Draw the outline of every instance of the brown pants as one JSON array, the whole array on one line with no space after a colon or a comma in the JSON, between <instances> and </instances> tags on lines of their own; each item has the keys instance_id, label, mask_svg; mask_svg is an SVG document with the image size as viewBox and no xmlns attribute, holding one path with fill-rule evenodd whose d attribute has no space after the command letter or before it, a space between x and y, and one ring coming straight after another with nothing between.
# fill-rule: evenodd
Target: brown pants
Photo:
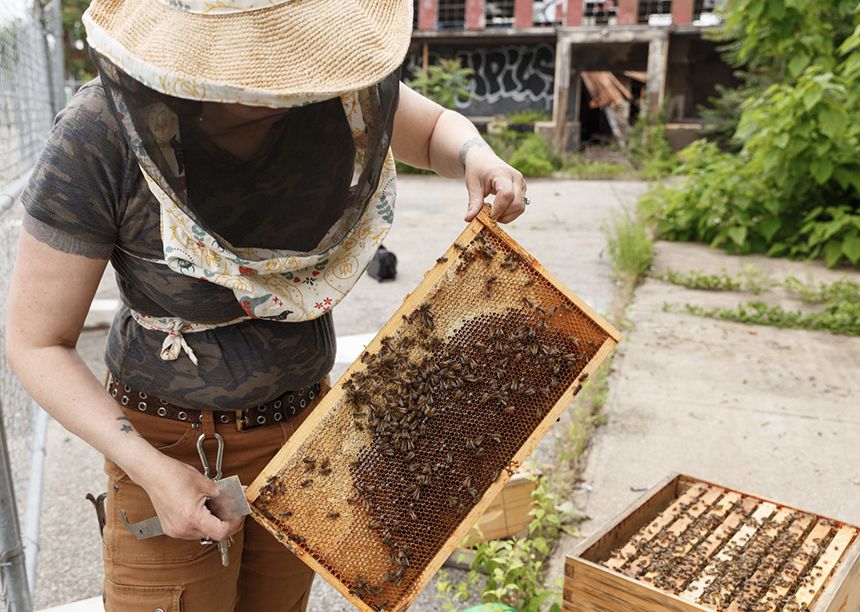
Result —
<instances>
[{"instance_id":1,"label":"brown pants","mask_svg":"<svg viewBox=\"0 0 860 612\"><path fill-rule=\"evenodd\" d=\"M201 545L199 540L182 540L161 536L138 541L123 525L119 510L124 510L129 521L134 523L156 515L146 491L137 485L113 462L105 459L105 470L109 478L103 553L105 572L105 612L305 612L314 573L252 518L246 518L243 529L234 535L229 551L230 565L223 568L217 544ZM292 421L276 423L245 433L236 430L235 425L215 424L209 413L204 416L204 422L195 430L190 423L170 420L124 408L125 412L139 434L164 453L203 472L196 445L198 437L205 431L210 439L214 430L224 438L223 477L237 474L244 485L249 485L317 404L322 394ZM216 444L211 440L204 444L214 474Z\"/></svg>"}]
</instances>

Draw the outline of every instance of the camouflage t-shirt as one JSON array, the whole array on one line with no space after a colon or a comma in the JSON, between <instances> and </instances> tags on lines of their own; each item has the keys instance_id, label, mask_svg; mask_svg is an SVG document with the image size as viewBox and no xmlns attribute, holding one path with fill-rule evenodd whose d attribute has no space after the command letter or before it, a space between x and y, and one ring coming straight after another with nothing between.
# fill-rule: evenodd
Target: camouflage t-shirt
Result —
<instances>
[{"instance_id":1,"label":"camouflage t-shirt","mask_svg":"<svg viewBox=\"0 0 860 612\"><path fill-rule=\"evenodd\" d=\"M330 312L312 321L293 323L255 320L184 335L199 360L196 366L184 354L174 361L160 360L163 332L147 331L132 320L129 306L146 315L178 317L193 322L211 324L231 321L245 314L230 290L208 282L178 274L166 267L146 260L163 258L159 226L159 204L150 191L133 154L124 139L99 80L84 86L60 114L22 200L27 212L25 229L50 245L59 232L80 246L74 251L92 257L111 258L123 303L109 332L104 359L112 375L128 385L181 406L200 409L233 410L255 406L318 381L328 373L334 362L335 336ZM182 136L188 165L189 196L201 218L233 245L298 250L311 250L343 210L353 171L355 148L339 99L291 109L273 129L264 150L245 162L210 144L195 131L194 119L183 119ZM387 97L396 109L395 76ZM291 202L277 207L273 202Z\"/></svg>"}]
</instances>

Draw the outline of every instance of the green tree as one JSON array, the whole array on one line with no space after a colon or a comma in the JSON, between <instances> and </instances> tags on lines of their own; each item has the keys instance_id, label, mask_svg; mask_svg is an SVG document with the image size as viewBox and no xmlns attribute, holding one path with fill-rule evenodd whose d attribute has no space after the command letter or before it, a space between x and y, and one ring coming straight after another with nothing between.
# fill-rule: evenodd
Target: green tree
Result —
<instances>
[{"instance_id":1,"label":"green tree","mask_svg":"<svg viewBox=\"0 0 860 612\"><path fill-rule=\"evenodd\" d=\"M62 19L64 35L64 48L66 72L76 80L87 81L95 77L97 72L88 55L89 48L86 42L86 35L84 26L82 22L82 15L89 5L91 0L62 0ZM83 43L83 49L77 49L78 41Z\"/></svg>"}]
</instances>

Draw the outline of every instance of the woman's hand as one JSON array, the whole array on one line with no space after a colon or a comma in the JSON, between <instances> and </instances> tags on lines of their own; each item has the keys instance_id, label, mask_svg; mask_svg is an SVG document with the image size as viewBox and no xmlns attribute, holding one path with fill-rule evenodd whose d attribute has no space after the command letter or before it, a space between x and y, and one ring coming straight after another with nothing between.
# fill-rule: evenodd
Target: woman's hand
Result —
<instances>
[{"instance_id":1,"label":"woman's hand","mask_svg":"<svg viewBox=\"0 0 860 612\"><path fill-rule=\"evenodd\" d=\"M490 213L490 217L501 223L509 223L522 214L527 206L525 196L526 184L522 174L499 158L481 139L477 137L481 144L470 145L474 140L466 142L461 150L461 160L464 160L465 170L465 181L469 196L468 208L465 221L469 222L477 216L484 204L484 199L489 195L495 196Z\"/></svg>"},{"instance_id":2,"label":"woman's hand","mask_svg":"<svg viewBox=\"0 0 860 612\"><path fill-rule=\"evenodd\" d=\"M195 539L208 538L215 541L223 540L239 530L243 526L244 517L222 520L212 513L205 503L220 494L216 482L204 476L192 467L159 453L159 459L147 469L145 475L129 475L146 490L160 520L164 533L169 537L181 539Z\"/></svg>"}]
</instances>

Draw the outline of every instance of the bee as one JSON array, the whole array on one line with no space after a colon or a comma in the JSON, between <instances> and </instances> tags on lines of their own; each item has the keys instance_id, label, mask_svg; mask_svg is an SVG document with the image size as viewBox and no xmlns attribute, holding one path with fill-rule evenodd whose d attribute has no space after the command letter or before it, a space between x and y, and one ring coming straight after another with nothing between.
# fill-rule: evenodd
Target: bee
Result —
<instances>
[{"instance_id":1,"label":"bee","mask_svg":"<svg viewBox=\"0 0 860 612\"><path fill-rule=\"evenodd\" d=\"M566 311L571 312L572 312L571 308L565 303L562 303L561 305Z\"/></svg>"},{"instance_id":2,"label":"bee","mask_svg":"<svg viewBox=\"0 0 860 612\"><path fill-rule=\"evenodd\" d=\"M292 533L288 536L289 539L299 543L303 543L307 540L306 539L298 534Z\"/></svg>"},{"instance_id":3,"label":"bee","mask_svg":"<svg viewBox=\"0 0 860 612\"><path fill-rule=\"evenodd\" d=\"M360 422L358 420L354 420L353 425L360 431L364 431L364 425Z\"/></svg>"},{"instance_id":4,"label":"bee","mask_svg":"<svg viewBox=\"0 0 860 612\"><path fill-rule=\"evenodd\" d=\"M573 396L575 396L580 392L583 387L582 384L579 384L573 393Z\"/></svg>"},{"instance_id":5,"label":"bee","mask_svg":"<svg viewBox=\"0 0 860 612\"><path fill-rule=\"evenodd\" d=\"M597 348L597 344L594 342L589 340L589 341L586 342L587 345L593 347Z\"/></svg>"},{"instance_id":6,"label":"bee","mask_svg":"<svg viewBox=\"0 0 860 612\"><path fill-rule=\"evenodd\" d=\"M413 509L410 509L409 512L410 517L413 521L417 521L417 515Z\"/></svg>"},{"instance_id":7,"label":"bee","mask_svg":"<svg viewBox=\"0 0 860 612\"><path fill-rule=\"evenodd\" d=\"M332 520L336 519L340 517L340 514L336 512L332 512L334 513L328 513L326 516L326 518Z\"/></svg>"},{"instance_id":8,"label":"bee","mask_svg":"<svg viewBox=\"0 0 860 612\"><path fill-rule=\"evenodd\" d=\"M458 243L454 243L453 246L458 249L461 250L465 251L467 248L467 246L462 245Z\"/></svg>"},{"instance_id":9,"label":"bee","mask_svg":"<svg viewBox=\"0 0 860 612\"><path fill-rule=\"evenodd\" d=\"M583 372L581 376L579 377L579 381L585 381L588 377L589 376L588 372Z\"/></svg>"},{"instance_id":10,"label":"bee","mask_svg":"<svg viewBox=\"0 0 860 612\"><path fill-rule=\"evenodd\" d=\"M549 312L547 316L550 318L554 316L558 308L558 306L554 306Z\"/></svg>"},{"instance_id":11,"label":"bee","mask_svg":"<svg viewBox=\"0 0 860 612\"><path fill-rule=\"evenodd\" d=\"M325 475L329 474L332 470L332 468L328 467L330 468L322 468L319 470L319 474L321 475Z\"/></svg>"},{"instance_id":12,"label":"bee","mask_svg":"<svg viewBox=\"0 0 860 612\"><path fill-rule=\"evenodd\" d=\"M491 482L494 483L498 480L501 474L501 470L497 470L491 477Z\"/></svg>"},{"instance_id":13,"label":"bee","mask_svg":"<svg viewBox=\"0 0 860 612\"><path fill-rule=\"evenodd\" d=\"M312 479L308 479L300 483L300 487L304 488L310 485L313 481Z\"/></svg>"},{"instance_id":14,"label":"bee","mask_svg":"<svg viewBox=\"0 0 860 612\"><path fill-rule=\"evenodd\" d=\"M374 530L378 530L381 526L380 522L376 521L369 524L368 525L368 529Z\"/></svg>"},{"instance_id":15,"label":"bee","mask_svg":"<svg viewBox=\"0 0 860 612\"><path fill-rule=\"evenodd\" d=\"M304 463L311 464L315 464L316 460L313 458L309 457L305 457L303 460Z\"/></svg>"},{"instance_id":16,"label":"bee","mask_svg":"<svg viewBox=\"0 0 860 612\"><path fill-rule=\"evenodd\" d=\"M528 298L524 297L522 299L525 304L529 307L531 308L535 306L534 305Z\"/></svg>"},{"instance_id":17,"label":"bee","mask_svg":"<svg viewBox=\"0 0 860 612\"><path fill-rule=\"evenodd\" d=\"M287 512L283 512L279 513L279 517L283 518L292 516L293 515L292 511L285 511Z\"/></svg>"},{"instance_id":18,"label":"bee","mask_svg":"<svg viewBox=\"0 0 860 612\"><path fill-rule=\"evenodd\" d=\"M436 259L436 263L443 263L448 261L448 258L443 256Z\"/></svg>"},{"instance_id":19,"label":"bee","mask_svg":"<svg viewBox=\"0 0 860 612\"><path fill-rule=\"evenodd\" d=\"M528 279L523 285L525 287L527 287L533 284L534 281L532 279Z\"/></svg>"}]
</instances>

